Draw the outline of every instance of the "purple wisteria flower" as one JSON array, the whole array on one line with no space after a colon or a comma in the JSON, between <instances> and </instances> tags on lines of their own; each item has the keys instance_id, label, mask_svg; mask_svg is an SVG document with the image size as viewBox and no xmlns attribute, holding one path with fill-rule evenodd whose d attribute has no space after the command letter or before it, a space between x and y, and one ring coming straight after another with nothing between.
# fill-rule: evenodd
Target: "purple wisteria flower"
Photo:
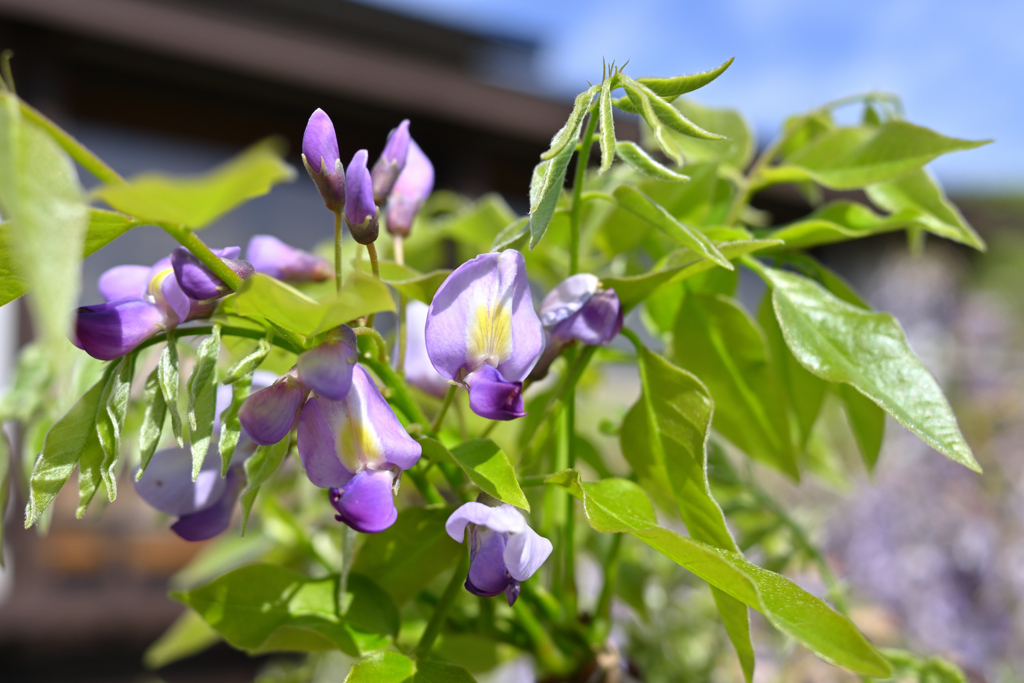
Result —
<instances>
[{"instance_id":1,"label":"purple wisteria flower","mask_svg":"<svg viewBox=\"0 0 1024 683\"><path fill-rule=\"evenodd\" d=\"M215 298L222 294L200 298L190 295L182 285L172 263L174 257L166 257L151 267L136 265L121 265L104 272L99 279L99 289L107 303L79 308L77 312L74 343L92 356L101 360L110 360L123 356L154 335L188 321L209 316L216 307ZM195 287L217 289L216 283L224 284L204 267L194 269L187 259L179 257L183 272L189 277L189 291L196 293ZM216 252L240 274L252 272L250 264L233 259L241 252L236 246ZM205 277L204 271L217 281Z\"/></svg>"},{"instance_id":2,"label":"purple wisteria flower","mask_svg":"<svg viewBox=\"0 0 1024 683\"><path fill-rule=\"evenodd\" d=\"M391 526L397 517L393 496L399 482L401 472L411 467L419 460L422 449L407 433L365 369L358 365L353 370L351 389L343 400L332 400L320 397L310 399L303 408L299 418L297 437L299 453L308 478L317 486L330 489L330 499L337 512L336 518L360 532L377 533Z\"/></svg>"},{"instance_id":3,"label":"purple wisteria flower","mask_svg":"<svg viewBox=\"0 0 1024 683\"><path fill-rule=\"evenodd\" d=\"M341 162L336 134L333 124L327 114L318 108L311 116L304 132L302 144L302 158L305 168L316 185L327 208L335 213L339 213L344 209L346 198L346 186L345 171Z\"/></svg>"},{"instance_id":4,"label":"purple wisteria flower","mask_svg":"<svg viewBox=\"0 0 1024 683\"><path fill-rule=\"evenodd\" d=\"M411 300L406 304L405 317L405 328L406 348L403 369L406 382L427 393L443 399L450 385L448 381L438 373L430 362L425 341L425 329L428 310L428 306L417 300Z\"/></svg>"},{"instance_id":5,"label":"purple wisteria flower","mask_svg":"<svg viewBox=\"0 0 1024 683\"><path fill-rule=\"evenodd\" d=\"M470 546L470 566L465 585L468 591L478 596L489 597L504 593L511 607L520 593L520 582L529 579L551 554L553 547L549 540L539 535L529 527L523 515L511 505L503 504L494 508L475 501L460 506L446 521L446 530L450 537L461 544L468 533Z\"/></svg>"},{"instance_id":6,"label":"purple wisteria flower","mask_svg":"<svg viewBox=\"0 0 1024 683\"><path fill-rule=\"evenodd\" d=\"M483 254L463 264L448 277L436 293L428 311L425 338L429 359L441 376L467 388L470 393L470 405L476 414L493 419L511 419L522 415L521 383L535 365L544 348L543 328L534 309L525 270L525 258L517 250L507 250L500 253ZM490 369L475 377L487 365Z\"/></svg>"},{"instance_id":7,"label":"purple wisteria flower","mask_svg":"<svg viewBox=\"0 0 1024 683\"><path fill-rule=\"evenodd\" d=\"M435 178L433 165L415 142L410 140L408 156L404 170L400 173L388 200L386 217L386 226L389 233L395 235L408 236L413 221L420 208L432 192Z\"/></svg>"},{"instance_id":8,"label":"purple wisteria flower","mask_svg":"<svg viewBox=\"0 0 1024 683\"><path fill-rule=\"evenodd\" d=\"M279 280L293 283L312 282L322 282L332 277L332 265L325 259L291 246L271 235L256 235L251 238L246 250L246 259L252 266L256 272L262 273Z\"/></svg>"},{"instance_id":9,"label":"purple wisteria flower","mask_svg":"<svg viewBox=\"0 0 1024 683\"><path fill-rule=\"evenodd\" d=\"M179 247L171 254L171 264L180 287L188 297L200 301L205 301L221 297L231 292L231 288L216 275L190 251L183 247ZM240 247L234 246L212 252L243 280L255 272L252 264L238 258L241 252Z\"/></svg>"},{"instance_id":10,"label":"purple wisteria flower","mask_svg":"<svg viewBox=\"0 0 1024 683\"><path fill-rule=\"evenodd\" d=\"M374 200L376 204L383 205L405 166L410 146L409 119L401 121L398 127L390 131L383 152L374 165L371 174Z\"/></svg>"},{"instance_id":11,"label":"purple wisteria flower","mask_svg":"<svg viewBox=\"0 0 1024 683\"><path fill-rule=\"evenodd\" d=\"M598 278L591 274L577 274L566 279L548 293L540 306L540 319L545 328L550 331L557 343L562 344L577 339L587 345L604 345L610 342L622 328L623 318L621 304L614 290L602 289Z\"/></svg>"},{"instance_id":12,"label":"purple wisteria flower","mask_svg":"<svg viewBox=\"0 0 1024 683\"><path fill-rule=\"evenodd\" d=\"M275 444L285 437L295 424L300 410L310 390L297 379L296 373L292 371L270 385L250 394L241 405L238 415L242 428L256 444L263 445Z\"/></svg>"},{"instance_id":13,"label":"purple wisteria flower","mask_svg":"<svg viewBox=\"0 0 1024 683\"><path fill-rule=\"evenodd\" d=\"M344 215L353 239L360 244L371 244L376 240L379 233L379 211L374 201L373 190L373 182L367 166L368 152L364 149L356 152L346 171L347 200L344 210Z\"/></svg>"},{"instance_id":14,"label":"purple wisteria flower","mask_svg":"<svg viewBox=\"0 0 1024 683\"><path fill-rule=\"evenodd\" d=\"M353 330L346 325L341 325L330 333L326 340L318 346L303 353L299 356L296 366L298 377L303 384L319 396L334 400L344 399L352 383L352 375L358 354L357 339Z\"/></svg>"}]
</instances>

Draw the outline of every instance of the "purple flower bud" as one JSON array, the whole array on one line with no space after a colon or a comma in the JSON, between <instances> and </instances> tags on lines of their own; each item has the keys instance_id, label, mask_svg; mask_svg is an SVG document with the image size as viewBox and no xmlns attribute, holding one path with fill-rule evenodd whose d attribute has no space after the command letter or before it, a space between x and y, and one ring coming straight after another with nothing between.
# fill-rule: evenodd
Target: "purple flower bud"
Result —
<instances>
[{"instance_id":1,"label":"purple flower bud","mask_svg":"<svg viewBox=\"0 0 1024 683\"><path fill-rule=\"evenodd\" d=\"M432 192L435 178L433 164L414 141L410 141L408 156L405 168L399 176L388 198L386 228L392 235L408 236L413 221L420 208Z\"/></svg>"},{"instance_id":2,"label":"purple flower bud","mask_svg":"<svg viewBox=\"0 0 1024 683\"><path fill-rule=\"evenodd\" d=\"M450 537L459 542L463 541L468 530L470 541L470 567L465 586L473 594L488 597L504 592L511 607L519 593L519 583L531 577L550 555L553 549L550 541L540 536L529 527L521 513L508 504L492 507L471 501L459 507L446 521L446 530Z\"/></svg>"},{"instance_id":3,"label":"purple flower bud","mask_svg":"<svg viewBox=\"0 0 1024 683\"><path fill-rule=\"evenodd\" d=\"M326 259L295 248L270 235L256 235L251 238L246 251L246 260L251 263L255 271L283 281L292 282L322 282L332 277L332 266Z\"/></svg>"},{"instance_id":4,"label":"purple flower bud","mask_svg":"<svg viewBox=\"0 0 1024 683\"><path fill-rule=\"evenodd\" d=\"M403 368L406 382L427 393L443 399L450 385L448 381L437 373L429 359L425 341L425 330L428 308L426 304L416 300L411 300L406 304L405 323L406 350Z\"/></svg>"},{"instance_id":5,"label":"purple flower bud","mask_svg":"<svg viewBox=\"0 0 1024 683\"><path fill-rule=\"evenodd\" d=\"M101 294L107 302L127 298L144 298L151 278L150 267L138 265L120 265L105 271L99 278L98 287Z\"/></svg>"},{"instance_id":6,"label":"purple flower bud","mask_svg":"<svg viewBox=\"0 0 1024 683\"><path fill-rule=\"evenodd\" d=\"M301 354L298 359L296 366L299 380L319 396L333 400L340 400L345 398L352 384L352 376L358 353L355 333L346 325L342 325L331 333L330 337L322 344Z\"/></svg>"},{"instance_id":7,"label":"purple flower bud","mask_svg":"<svg viewBox=\"0 0 1024 683\"><path fill-rule=\"evenodd\" d=\"M541 320L546 329L550 330L559 345L577 339L588 345L603 345L609 343L621 330L623 319L621 304L614 290L603 290L597 277L590 274L579 274L567 278L550 292L542 302L540 312Z\"/></svg>"},{"instance_id":8,"label":"purple flower bud","mask_svg":"<svg viewBox=\"0 0 1024 683\"><path fill-rule=\"evenodd\" d=\"M525 416L521 382L507 382L497 370L489 365L485 365L465 379L469 387L469 396L470 408L479 416L494 420L510 420Z\"/></svg>"},{"instance_id":9,"label":"purple flower bud","mask_svg":"<svg viewBox=\"0 0 1024 683\"><path fill-rule=\"evenodd\" d=\"M373 196L376 204L383 205L395 182L405 167L411 139L409 133L409 119L402 121L398 127L390 131L383 152L373 167L372 174Z\"/></svg>"},{"instance_id":10,"label":"purple flower bud","mask_svg":"<svg viewBox=\"0 0 1024 683\"><path fill-rule=\"evenodd\" d=\"M345 174L341 162L336 134L331 120L322 109L318 109L311 115L304 132L302 147L302 158L304 166L317 187L328 209L339 214L345 206Z\"/></svg>"},{"instance_id":11,"label":"purple flower bud","mask_svg":"<svg viewBox=\"0 0 1024 683\"><path fill-rule=\"evenodd\" d=\"M351 234L356 242L364 245L373 243L377 238L379 231L379 212L374 202L372 180L367 166L368 152L360 149L354 156L346 171L347 199L344 210L345 216Z\"/></svg>"},{"instance_id":12,"label":"purple flower bud","mask_svg":"<svg viewBox=\"0 0 1024 683\"><path fill-rule=\"evenodd\" d=\"M80 307L77 312L75 335L76 344L94 358L102 360L113 360L130 352L147 339L167 328L168 321L164 313L158 306L143 299L121 299L100 305Z\"/></svg>"},{"instance_id":13,"label":"purple flower bud","mask_svg":"<svg viewBox=\"0 0 1024 683\"><path fill-rule=\"evenodd\" d=\"M228 471L225 479L224 492L213 504L206 508L190 514L183 515L169 528L185 541L201 541L210 539L226 530L230 524L235 503L246 485L246 480L241 466L231 466Z\"/></svg>"},{"instance_id":14,"label":"purple flower bud","mask_svg":"<svg viewBox=\"0 0 1024 683\"><path fill-rule=\"evenodd\" d=\"M332 502L344 521L356 528L381 530L392 523L393 498L381 495L384 476L377 473L409 469L419 460L422 448L405 430L367 372L357 364L353 370L351 390L343 400L335 401L319 397L310 399L303 407L299 420L297 438L300 457L310 482L322 488L337 489L336 498L332 492ZM354 482L355 477L364 472L373 475Z\"/></svg>"},{"instance_id":15,"label":"purple flower bud","mask_svg":"<svg viewBox=\"0 0 1024 683\"><path fill-rule=\"evenodd\" d=\"M271 385L250 394L241 405L238 415L242 428L252 441L260 445L270 445L278 442L287 435L295 423L300 409L306 397L308 390L300 385L293 377L286 376Z\"/></svg>"},{"instance_id":16,"label":"purple flower bud","mask_svg":"<svg viewBox=\"0 0 1024 683\"><path fill-rule=\"evenodd\" d=\"M371 471L367 470L358 473L341 487L330 489L330 501L338 513L335 518L362 533L377 533L390 527L397 518L397 510L394 503L393 485L395 476L391 469Z\"/></svg>"},{"instance_id":17,"label":"purple flower bud","mask_svg":"<svg viewBox=\"0 0 1024 683\"><path fill-rule=\"evenodd\" d=\"M221 297L231 292L231 288L201 262L186 247L179 247L171 254L171 262L178 284L187 296L198 301L205 301ZM229 247L213 253L241 278L246 278L254 273L253 266L247 262L236 258L240 253L240 247Z\"/></svg>"},{"instance_id":18,"label":"purple flower bud","mask_svg":"<svg viewBox=\"0 0 1024 683\"><path fill-rule=\"evenodd\" d=\"M494 367L506 382L521 382L535 365L544 347L543 328L535 312L526 275L524 257L516 250L480 255L457 268L437 290L428 312L425 334L426 345L430 361L441 376L463 384L467 376L486 365Z\"/></svg>"}]
</instances>

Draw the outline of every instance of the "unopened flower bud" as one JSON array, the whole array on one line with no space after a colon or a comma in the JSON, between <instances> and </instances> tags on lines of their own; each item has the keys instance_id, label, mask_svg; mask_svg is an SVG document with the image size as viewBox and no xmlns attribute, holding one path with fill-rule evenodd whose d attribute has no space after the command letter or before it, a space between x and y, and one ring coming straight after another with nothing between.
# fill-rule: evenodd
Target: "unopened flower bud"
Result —
<instances>
[{"instance_id":1,"label":"unopened flower bud","mask_svg":"<svg viewBox=\"0 0 1024 683\"><path fill-rule=\"evenodd\" d=\"M410 140L408 155L405 167L391 191L387 206L387 230L393 235L408 236L413 221L417 213L432 191L435 177L433 165L415 142Z\"/></svg>"},{"instance_id":2,"label":"unopened flower bud","mask_svg":"<svg viewBox=\"0 0 1024 683\"><path fill-rule=\"evenodd\" d=\"M376 162L372 170L373 192L374 200L377 205L383 205L402 171L405 167L411 139L409 133L409 119L401 121L399 126L390 132L384 149L380 157Z\"/></svg>"},{"instance_id":3,"label":"unopened flower bud","mask_svg":"<svg viewBox=\"0 0 1024 683\"><path fill-rule=\"evenodd\" d=\"M322 109L317 109L311 116L305 130L302 145L302 157L304 166L317 187L328 209L337 214L344 208L346 198L344 169L341 163L336 133L331 120Z\"/></svg>"},{"instance_id":4,"label":"unopened flower bud","mask_svg":"<svg viewBox=\"0 0 1024 683\"><path fill-rule=\"evenodd\" d=\"M351 235L357 243L366 245L375 242L379 232L379 212L374 201L371 175L367 167L368 154L367 150L359 150L354 156L346 171L347 200L344 211Z\"/></svg>"},{"instance_id":5,"label":"unopened flower bud","mask_svg":"<svg viewBox=\"0 0 1024 683\"><path fill-rule=\"evenodd\" d=\"M180 246L172 253L171 262L175 276L183 292L190 298L202 301L218 298L232 292L231 288L186 248ZM245 279L255 272L251 264L246 261L238 259L241 250L238 246L212 251L218 257L241 278Z\"/></svg>"},{"instance_id":6,"label":"unopened flower bud","mask_svg":"<svg viewBox=\"0 0 1024 683\"><path fill-rule=\"evenodd\" d=\"M342 325L333 332L331 337L319 346L304 352L299 356L296 367L299 380L318 395L333 400L340 400L346 397L352 384L352 376L358 353L356 336L350 327Z\"/></svg>"}]
</instances>

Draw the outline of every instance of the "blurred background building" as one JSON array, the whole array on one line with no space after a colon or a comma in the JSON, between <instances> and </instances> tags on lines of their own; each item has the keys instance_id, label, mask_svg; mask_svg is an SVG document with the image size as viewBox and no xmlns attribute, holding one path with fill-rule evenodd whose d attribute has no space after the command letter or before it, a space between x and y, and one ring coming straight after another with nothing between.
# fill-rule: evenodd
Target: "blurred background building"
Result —
<instances>
[{"instance_id":1,"label":"blurred background building","mask_svg":"<svg viewBox=\"0 0 1024 683\"><path fill-rule=\"evenodd\" d=\"M986 473L982 478L947 462L891 424L878 475L844 491L813 485L781 492L802 507L854 594L877 606L858 623L879 643L904 644L950 656L986 680L1008 680L1023 670L1024 512L1021 415L1024 403L1023 271L1021 130L1018 121L1024 53L1014 32L1024 21L1020 4L992 2L972 13L954 3L864 2L840 10L828 3L713 2L699 7L670 2L553 2L537 0L377 0L369 5L339 0L0 0L0 49L11 48L18 92L127 176L149 170L203 172L261 137L283 135L296 167L305 120L319 106L334 119L343 159L362 147L377 155L388 131L404 118L438 170L437 187L474 196L495 189L522 213L532 166L568 113L573 95L599 76L600 59L632 60L630 73L664 75L706 70L735 55L738 62L699 98L711 104L739 106L765 139L787 114L853 92L879 88L906 95L909 118L954 136L1002 138L997 145L942 161L936 168L992 250L982 259L932 239L923 258L911 258L893 235L821 252L820 256L852 280L874 306L897 313L920 355L951 391L955 409ZM141 653L182 609L166 597L166 578L196 552L136 509L127 486L120 498L100 519L73 520L73 501L60 498L49 537L20 529L21 496L6 511L10 568L0 576L0 679L142 681ZM272 233L306 249L329 237L332 223L312 184L302 177L231 213L203 233L211 246L243 245L253 233ZM84 262L83 301L97 302L97 275L116 263L153 263L175 245L161 230L143 226ZM160 673L165 680L248 680L257 665L222 645ZM0 390L8 380L15 350L32 336L26 316L13 304L0 309ZM755 203L788 222L810 209L799 195L781 190L759 197Z\"/></svg>"}]
</instances>

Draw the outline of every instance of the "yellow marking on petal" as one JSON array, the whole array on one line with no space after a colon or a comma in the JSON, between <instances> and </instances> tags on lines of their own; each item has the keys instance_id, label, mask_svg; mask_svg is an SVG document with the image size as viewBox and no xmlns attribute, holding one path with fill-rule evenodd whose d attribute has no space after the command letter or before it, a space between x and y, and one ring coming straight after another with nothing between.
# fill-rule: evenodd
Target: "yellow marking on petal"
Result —
<instances>
[{"instance_id":1,"label":"yellow marking on petal","mask_svg":"<svg viewBox=\"0 0 1024 683\"><path fill-rule=\"evenodd\" d=\"M373 469L384 460L384 455L381 442L367 414L366 407L354 386L345 401L347 409L346 419L339 425L338 444L338 453L342 463L350 472L357 472L368 468Z\"/></svg>"},{"instance_id":2,"label":"yellow marking on petal","mask_svg":"<svg viewBox=\"0 0 1024 683\"><path fill-rule=\"evenodd\" d=\"M467 355L473 365L477 367L484 364L489 364L495 367L508 358L512 352L512 319L510 307L499 301L492 310L487 304L480 304L477 308L468 333Z\"/></svg>"},{"instance_id":3,"label":"yellow marking on petal","mask_svg":"<svg viewBox=\"0 0 1024 683\"><path fill-rule=\"evenodd\" d=\"M173 269L169 267L157 272L151 279L148 286L148 291L149 295L155 298L158 302L163 300L161 290L162 284L165 278L173 274Z\"/></svg>"}]
</instances>

